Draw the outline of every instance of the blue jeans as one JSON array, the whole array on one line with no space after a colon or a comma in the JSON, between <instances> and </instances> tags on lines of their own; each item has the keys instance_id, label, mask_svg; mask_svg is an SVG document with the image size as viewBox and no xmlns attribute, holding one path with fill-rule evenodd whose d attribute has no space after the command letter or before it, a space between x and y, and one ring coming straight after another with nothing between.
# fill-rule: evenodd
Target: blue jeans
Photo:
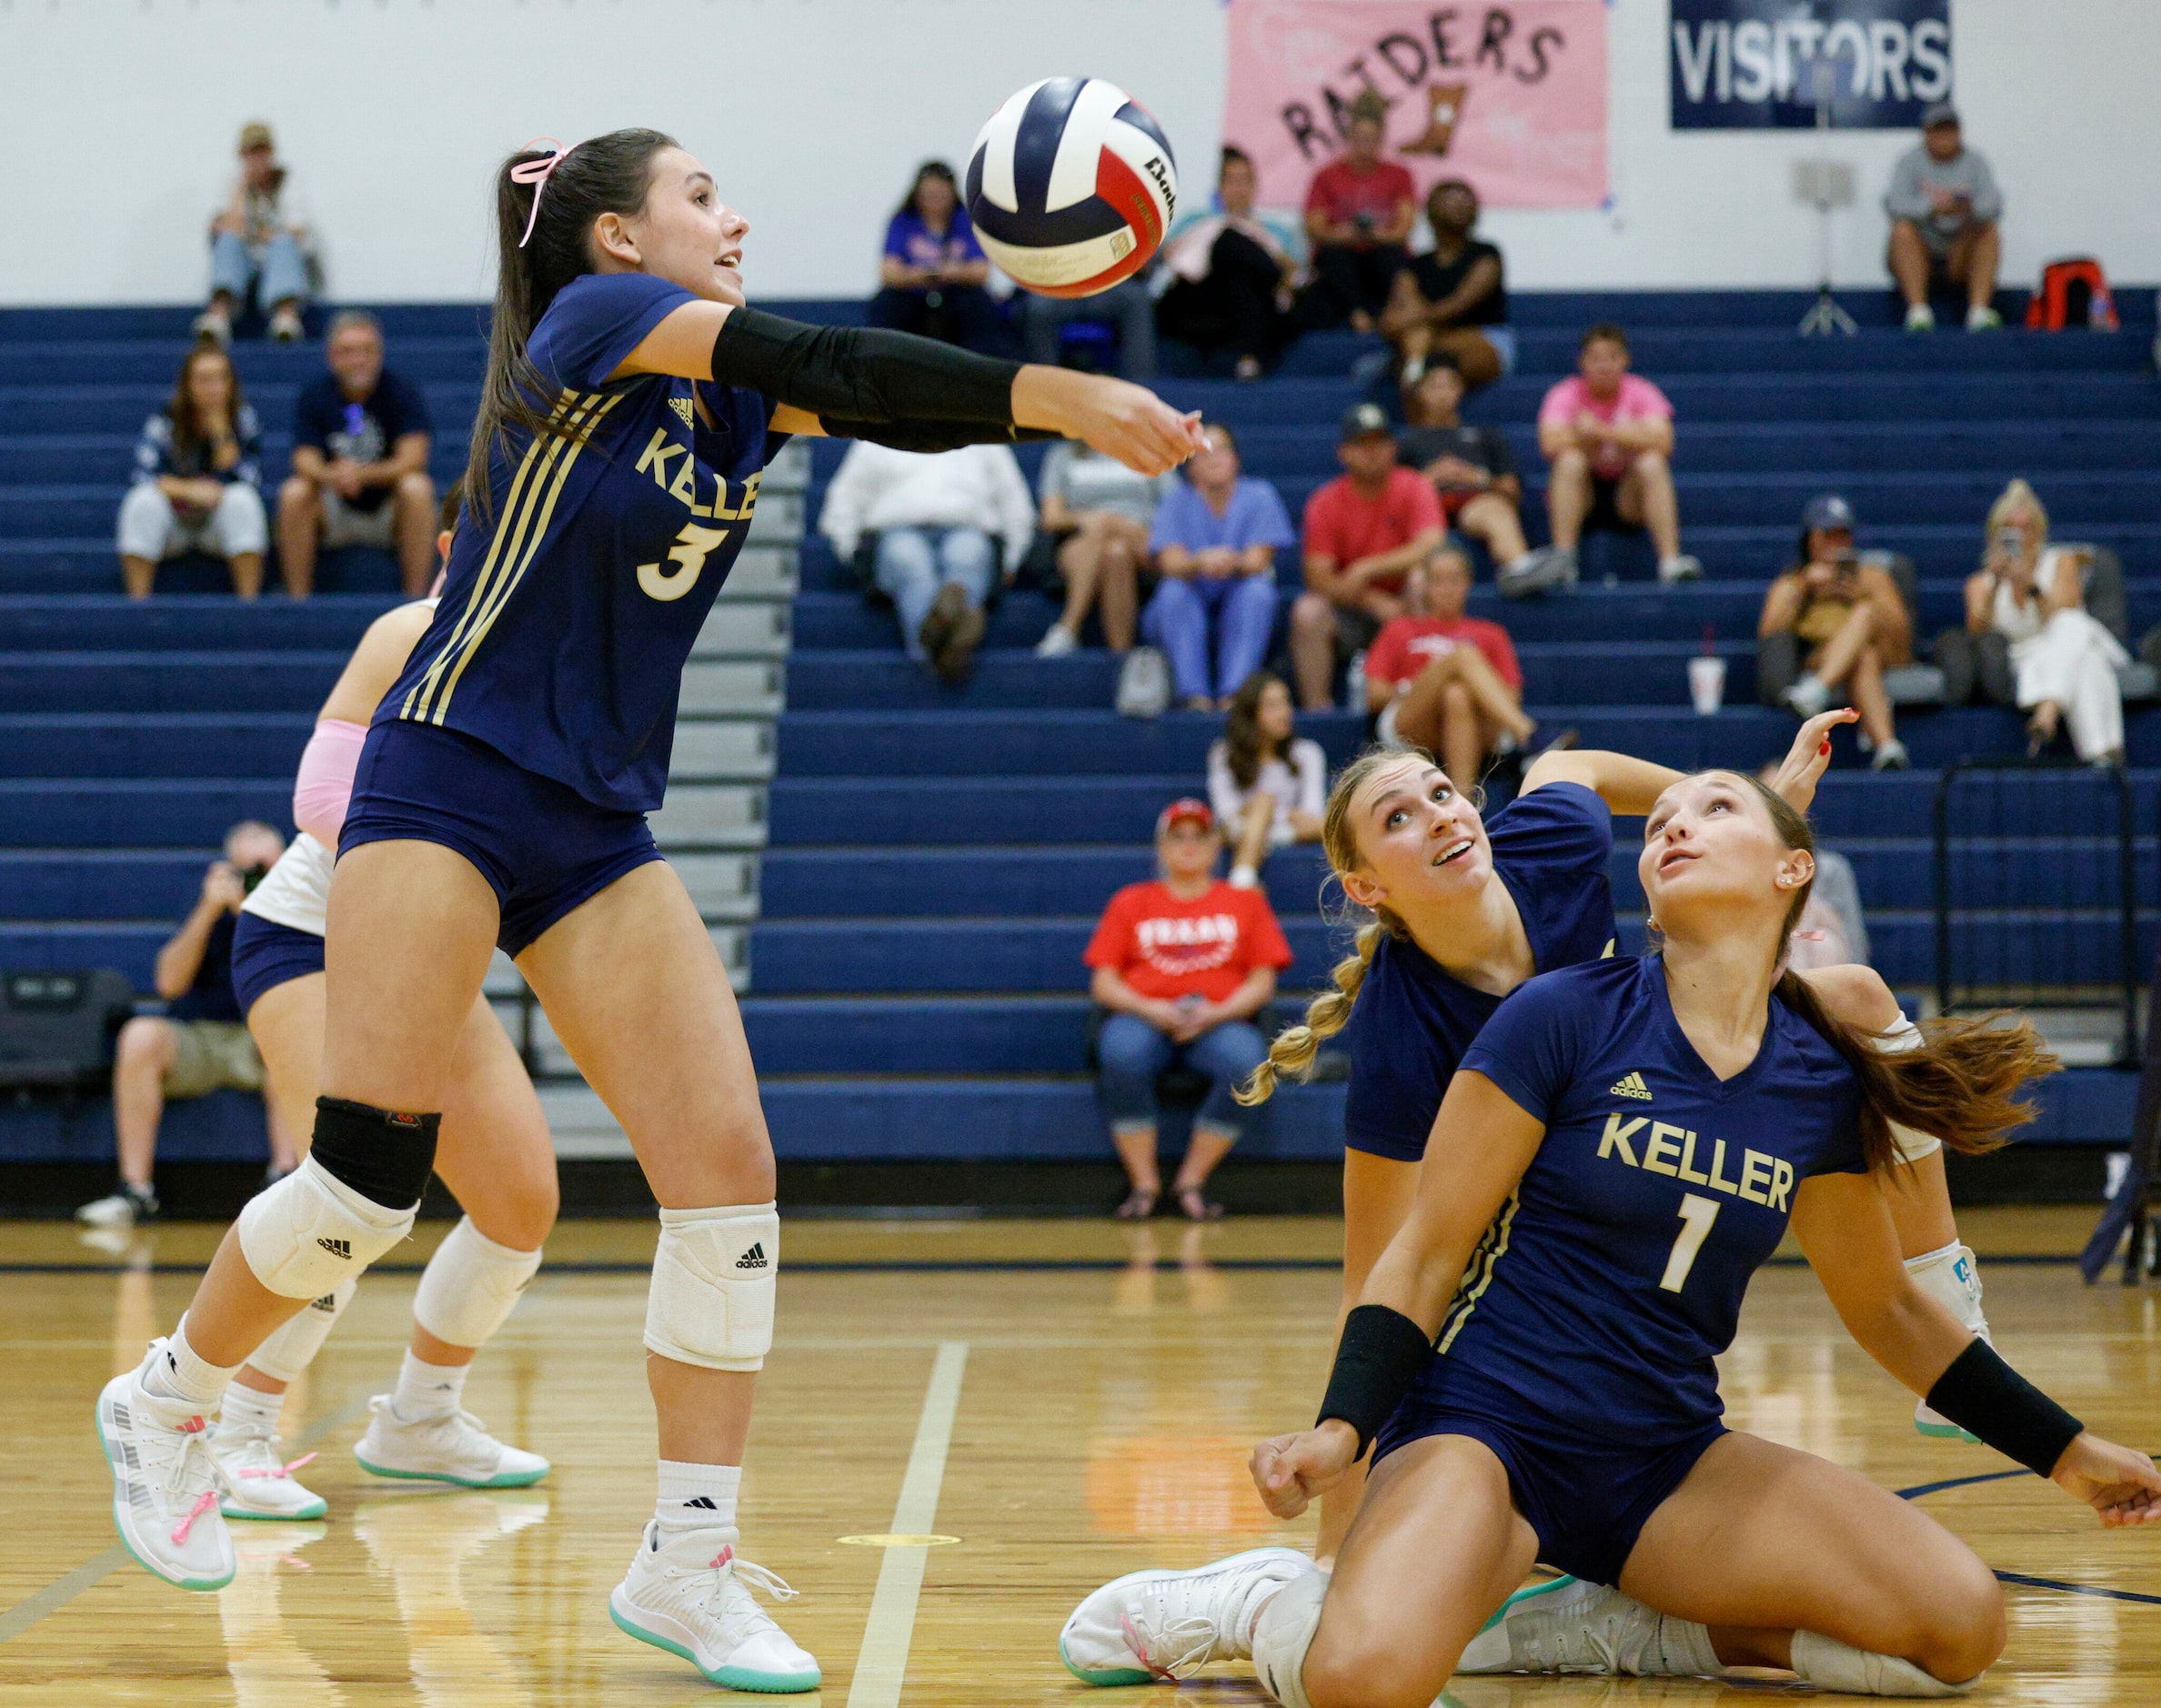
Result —
<instances>
[{"instance_id":1,"label":"blue jeans","mask_svg":"<svg viewBox=\"0 0 2161 1708\"><path fill-rule=\"evenodd\" d=\"M1022 292L1020 316L1028 361L1055 367L1060 359L1060 328L1070 320L1089 320L1116 325L1118 331L1120 376L1133 380L1151 379L1155 371L1154 298L1138 278L1130 278L1097 295L1082 298L1052 298Z\"/></svg>"},{"instance_id":2,"label":"blue jeans","mask_svg":"<svg viewBox=\"0 0 2161 1708\"><path fill-rule=\"evenodd\" d=\"M997 551L989 536L976 527L888 528L879 536L872 578L877 588L893 602L900 622L904 648L910 658L922 661L928 656L919 633L942 586L960 585L972 608L982 607L997 576Z\"/></svg>"},{"instance_id":3,"label":"blue jeans","mask_svg":"<svg viewBox=\"0 0 2161 1708\"><path fill-rule=\"evenodd\" d=\"M1178 698L1228 698L1264 662L1279 594L1271 573L1231 577L1164 577L1142 615L1142 636L1169 654ZM1215 663L1211 679L1210 637L1211 620L1216 629Z\"/></svg>"},{"instance_id":4,"label":"blue jeans","mask_svg":"<svg viewBox=\"0 0 2161 1708\"><path fill-rule=\"evenodd\" d=\"M1106 1017L1098 1039L1098 1093L1106 1116L1114 1130L1142 1129L1157 1122L1154 1081L1160 1073L1175 1063L1208 1076L1211 1085L1195 1118L1195 1126L1216 1130L1235 1140L1242 1131L1250 1113L1235 1102L1232 1093L1267 1055L1267 1045L1259 1030L1246 1020L1225 1021L1184 1045L1178 1044L1138 1016L1118 1011Z\"/></svg>"},{"instance_id":5,"label":"blue jeans","mask_svg":"<svg viewBox=\"0 0 2161 1708\"><path fill-rule=\"evenodd\" d=\"M277 233L265 245L253 248L231 232L217 232L212 237L212 292L230 292L236 306L246 303L251 286L260 279L260 303L266 310L289 300L298 306L307 300L308 282L305 262L297 241L287 233Z\"/></svg>"}]
</instances>

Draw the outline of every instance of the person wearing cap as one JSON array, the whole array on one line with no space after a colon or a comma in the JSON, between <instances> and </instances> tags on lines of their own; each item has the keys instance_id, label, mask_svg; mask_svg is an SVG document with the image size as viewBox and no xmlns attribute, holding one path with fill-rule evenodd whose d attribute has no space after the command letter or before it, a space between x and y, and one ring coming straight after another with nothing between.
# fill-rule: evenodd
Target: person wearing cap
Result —
<instances>
[{"instance_id":1,"label":"person wearing cap","mask_svg":"<svg viewBox=\"0 0 2161 1708\"><path fill-rule=\"evenodd\" d=\"M1205 1076L1210 1084L1171 1189L1182 1213L1194 1221L1215 1220L1223 1211L1204 1193L1208 1178L1255 1118L1232 1095L1266 1057L1267 1043L1252 1020L1274 997L1278 972L1294 958L1262 890L1234 887L1214 876L1222 843L1215 817L1205 801L1185 797L1165 807L1154 829L1158 878L1121 888L1107 905L1083 959L1091 970L1091 995L1102 1013L1096 1042L1099 1097L1129 1181L1129 1193L1116 1212L1123 1220L1151 1216L1161 1195L1155 1080L1173 1064Z\"/></svg>"},{"instance_id":2,"label":"person wearing cap","mask_svg":"<svg viewBox=\"0 0 2161 1708\"><path fill-rule=\"evenodd\" d=\"M1673 407L1656 385L1631 372L1627 334L1616 325L1602 323L1588 328L1579 346L1578 373L1553 386L1544 396L1537 417L1538 445L1551 465L1547 497L1552 548L1561 558L1559 580L1573 581L1580 537L1587 527L1644 528L1658 553L1657 577L1663 585L1702 577L1702 563L1681 550L1677 495L1670 464L1674 444Z\"/></svg>"},{"instance_id":3,"label":"person wearing cap","mask_svg":"<svg viewBox=\"0 0 2161 1708\"><path fill-rule=\"evenodd\" d=\"M1968 299L1967 331L1994 330L2003 324L1993 302L2001 249L1997 223L2004 201L1985 157L1964 146L1959 115L1949 102L1937 102L1924 111L1921 143L1896 162L1883 204L1892 221L1887 263L1906 304L1905 331L1928 332L1936 325L1928 295L1934 282L1965 288Z\"/></svg>"},{"instance_id":4,"label":"person wearing cap","mask_svg":"<svg viewBox=\"0 0 2161 1708\"><path fill-rule=\"evenodd\" d=\"M1911 660L1912 618L1895 582L1885 568L1855 554L1854 512L1843 497L1828 493L1813 499L1803 513L1796 563L1773 582L1763 607L1758 631L1758 696L1764 706L1784 706L1804 720L1838 703L1850 703L1860 714L1861 741L1876 769L1906 768L1907 751L1897 737L1883 672Z\"/></svg>"},{"instance_id":5,"label":"person wearing cap","mask_svg":"<svg viewBox=\"0 0 2161 1708\"><path fill-rule=\"evenodd\" d=\"M253 121L243 127L238 143L239 166L221 208L211 221L212 288L209 305L193 326L196 336L229 342L234 315L254 291L268 313L270 337L290 342L303 337L301 312L309 293L306 252L311 232L305 207L289 170L277 160L269 126Z\"/></svg>"},{"instance_id":6,"label":"person wearing cap","mask_svg":"<svg viewBox=\"0 0 2161 1708\"><path fill-rule=\"evenodd\" d=\"M1353 405L1341 419L1338 456L1345 472L1311 496L1303 516L1304 590L1293 603L1290 624L1290 648L1301 705L1309 711L1329 709L1337 663L1368 648L1385 623L1402 613L1402 588L1410 568L1426 558L1444 538L1444 520L1435 490L1418 473L1400 467L1387 412L1371 402Z\"/></svg>"}]
</instances>

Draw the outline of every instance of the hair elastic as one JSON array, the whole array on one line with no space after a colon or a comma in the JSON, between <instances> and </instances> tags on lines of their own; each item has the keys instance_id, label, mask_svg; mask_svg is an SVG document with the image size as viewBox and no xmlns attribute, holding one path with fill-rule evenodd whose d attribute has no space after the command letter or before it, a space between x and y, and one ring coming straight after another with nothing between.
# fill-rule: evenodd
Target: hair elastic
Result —
<instances>
[{"instance_id":1,"label":"hair elastic","mask_svg":"<svg viewBox=\"0 0 2161 1708\"><path fill-rule=\"evenodd\" d=\"M546 183L570 151L553 136L538 136L528 141L518 152L525 154L542 145L552 145L552 151L544 160L520 161L511 166L509 176L513 183L530 184L533 187L533 197L527 226L518 246L522 249L530 239L537 219L538 210Z\"/></svg>"}]
</instances>

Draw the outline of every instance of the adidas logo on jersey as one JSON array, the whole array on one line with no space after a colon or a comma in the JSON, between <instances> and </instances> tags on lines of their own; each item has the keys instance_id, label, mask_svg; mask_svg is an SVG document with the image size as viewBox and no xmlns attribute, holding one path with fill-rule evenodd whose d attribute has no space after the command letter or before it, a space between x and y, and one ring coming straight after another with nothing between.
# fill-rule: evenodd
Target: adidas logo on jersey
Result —
<instances>
[{"instance_id":1,"label":"adidas logo on jersey","mask_svg":"<svg viewBox=\"0 0 2161 1708\"><path fill-rule=\"evenodd\" d=\"M669 401L670 407L681 419L687 427L695 428L694 408L690 400L683 397L671 397Z\"/></svg>"},{"instance_id":2,"label":"adidas logo on jersey","mask_svg":"<svg viewBox=\"0 0 2161 1708\"><path fill-rule=\"evenodd\" d=\"M736 1261L735 1268L747 1270L768 1268L768 1261L762 1248L762 1242L756 1242L749 1250Z\"/></svg>"},{"instance_id":3,"label":"adidas logo on jersey","mask_svg":"<svg viewBox=\"0 0 2161 1708\"><path fill-rule=\"evenodd\" d=\"M1652 1095L1640 1072L1632 1070L1608 1089L1611 1095L1647 1101L1652 1100Z\"/></svg>"},{"instance_id":4,"label":"adidas logo on jersey","mask_svg":"<svg viewBox=\"0 0 2161 1708\"><path fill-rule=\"evenodd\" d=\"M350 1242L347 1239L317 1238L317 1244L335 1257L344 1261L350 1261L351 1255Z\"/></svg>"}]
</instances>

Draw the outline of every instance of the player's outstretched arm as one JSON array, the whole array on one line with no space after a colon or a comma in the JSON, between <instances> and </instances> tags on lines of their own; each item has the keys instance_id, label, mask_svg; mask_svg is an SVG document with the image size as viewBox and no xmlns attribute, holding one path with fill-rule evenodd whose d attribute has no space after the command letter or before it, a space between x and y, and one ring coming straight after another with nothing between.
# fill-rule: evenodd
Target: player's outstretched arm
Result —
<instances>
[{"instance_id":1,"label":"player's outstretched arm","mask_svg":"<svg viewBox=\"0 0 2161 1708\"><path fill-rule=\"evenodd\" d=\"M2161 1522L2161 1471L2149 1455L2099 1438L2021 1377L1911 1281L1900 1260L1896 1235L1880 1181L1872 1173L1811 1176L1795 1192L1792 1227L1843 1321L1875 1361L1952 1421L2094 1508L2105 1528Z\"/></svg>"}]
</instances>

